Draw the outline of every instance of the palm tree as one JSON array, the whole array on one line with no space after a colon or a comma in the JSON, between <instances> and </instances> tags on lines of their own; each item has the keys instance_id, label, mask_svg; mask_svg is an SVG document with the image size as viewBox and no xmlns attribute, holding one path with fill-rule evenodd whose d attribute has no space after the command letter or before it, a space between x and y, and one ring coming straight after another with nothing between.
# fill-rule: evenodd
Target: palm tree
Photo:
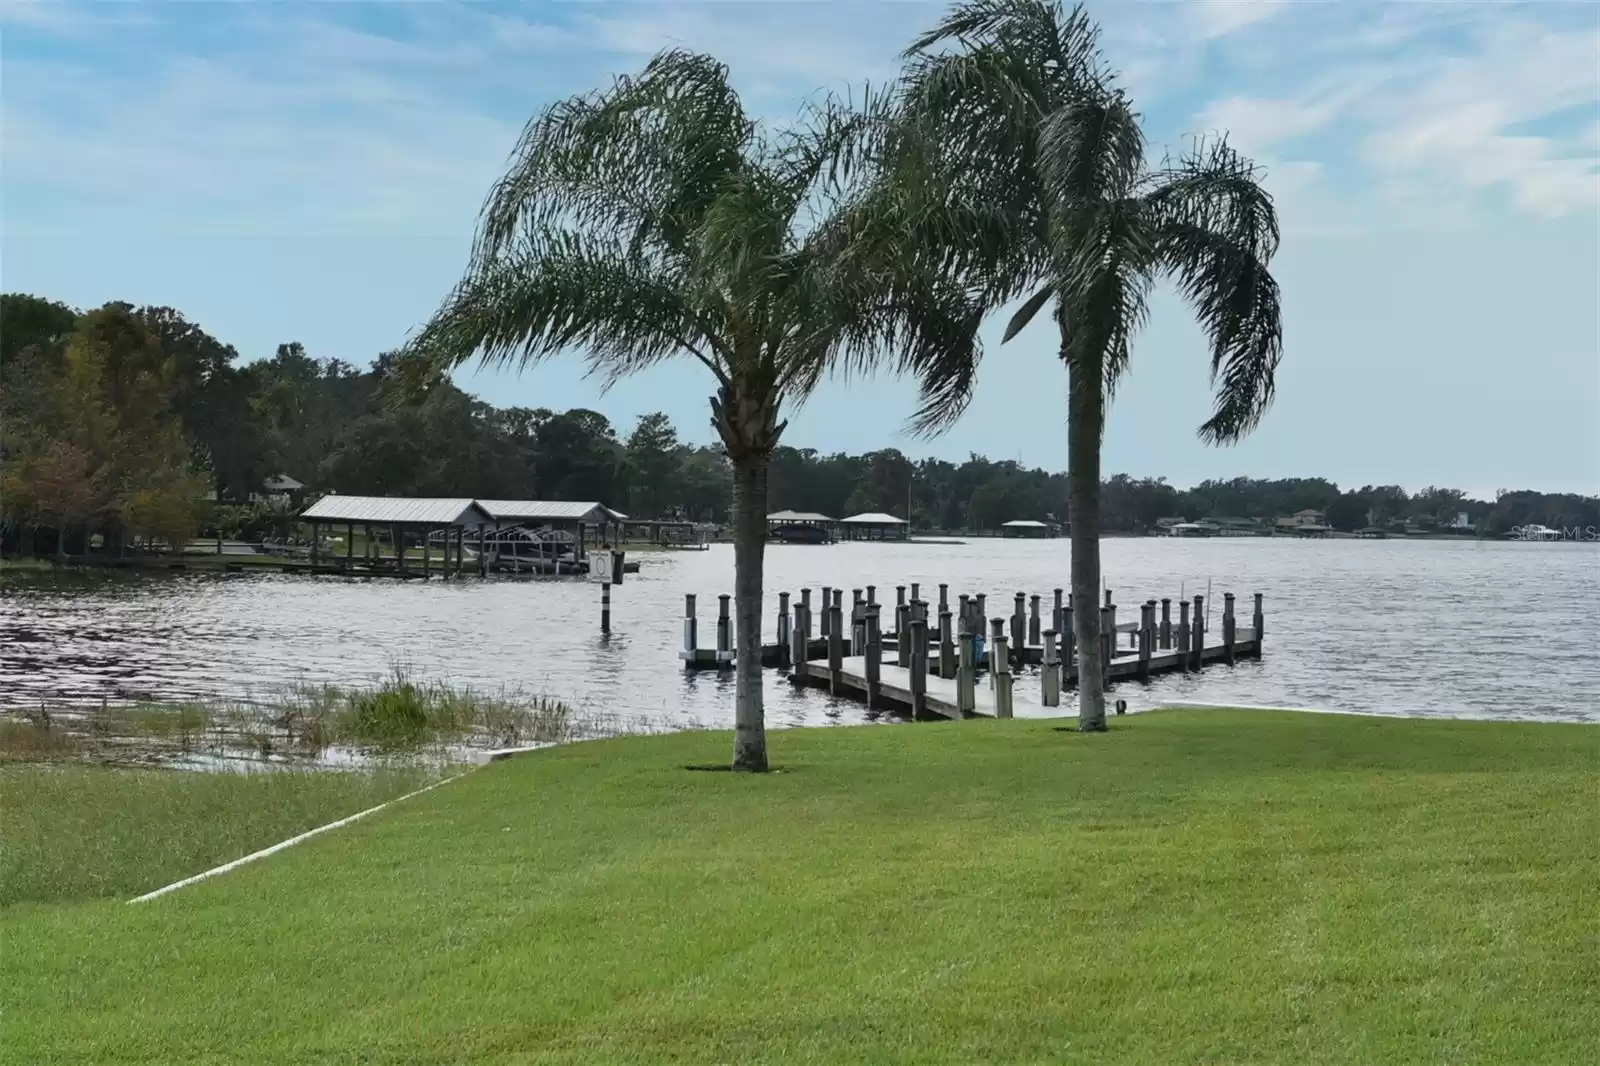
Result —
<instances>
[{"instance_id":1,"label":"palm tree","mask_svg":"<svg viewBox=\"0 0 1600 1066\"><path fill-rule=\"evenodd\" d=\"M990 310L1026 297L1005 330L1003 344L1050 305L1069 379L1068 450L1074 625L1083 679L1101 676L1100 621L1096 603L1100 586L1099 513L1100 450L1107 402L1128 366L1131 342L1146 317L1146 296L1158 280L1174 279L1208 333L1216 406L1198 434L1209 443L1233 443L1257 424L1271 401L1281 349L1280 294L1267 266L1279 243L1275 209L1253 166L1221 140L1199 141L1183 155L1150 167L1140 126L1129 100L1100 65L1096 28L1079 7L1066 16L1053 0L965 0L906 51L892 196L927 257L973 290ZM957 416L972 386L977 346L950 345L917 364L927 398L922 422L935 428ZM1105 729L1103 688L1092 680L1079 682L1080 729Z\"/></svg>"},{"instance_id":2,"label":"palm tree","mask_svg":"<svg viewBox=\"0 0 1600 1066\"><path fill-rule=\"evenodd\" d=\"M676 357L697 361L716 382L710 411L734 474L736 697L734 769L766 771L760 648L768 463L783 431L782 406L806 397L830 366L849 367L887 344L918 364L930 358L924 349L970 332L977 314L954 293L940 306L937 278L918 286L905 274L886 281L894 262L854 206L865 173L864 136L882 118L881 99L868 95L859 111L833 97L807 109L797 123L778 135L765 135L746 114L722 64L705 55L670 50L655 57L636 78L620 78L608 89L557 102L528 123L506 173L488 195L467 274L412 341L412 350L437 366L455 366L477 354L488 364L530 364L576 347L608 382Z\"/></svg>"}]
</instances>

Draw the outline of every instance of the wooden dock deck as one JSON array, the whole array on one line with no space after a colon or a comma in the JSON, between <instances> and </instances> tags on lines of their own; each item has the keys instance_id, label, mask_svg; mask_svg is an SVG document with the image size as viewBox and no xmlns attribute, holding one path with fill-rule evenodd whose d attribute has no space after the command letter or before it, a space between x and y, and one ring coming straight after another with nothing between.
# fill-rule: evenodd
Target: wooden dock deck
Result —
<instances>
[{"instance_id":1,"label":"wooden dock deck","mask_svg":"<svg viewBox=\"0 0 1600 1066\"><path fill-rule=\"evenodd\" d=\"M875 586L853 590L848 608L841 589L825 587L814 615L809 588L792 601L789 592L779 593L777 643L761 647L761 665L790 670L793 683L827 688L831 693L916 717L1013 716L1020 705L1024 713L1059 713L1063 691L1076 684L1082 656L1088 655L1104 685L1169 673L1200 671L1209 664L1261 657L1264 631L1263 596L1254 593L1247 626L1240 626L1234 593L1223 592L1219 629L1213 632L1205 597L1136 601L1137 621L1119 621L1111 590L1104 590L1104 602L1085 606L1098 614L1100 640L1095 655L1075 647L1073 599L1058 587L1049 606L1041 595L1013 594L1009 614L988 616L986 594L949 596L949 585L938 585L937 612L914 585L896 587L892 633L881 631L889 605L877 603ZM681 659L687 669L731 669L736 661L729 595L719 595L714 648L700 648L695 595L686 595Z\"/></svg>"},{"instance_id":2,"label":"wooden dock deck","mask_svg":"<svg viewBox=\"0 0 1600 1066\"><path fill-rule=\"evenodd\" d=\"M842 657L837 682L827 661L809 660L796 665L789 676L793 684L832 690L833 694L869 702L866 655ZM1068 685L1076 686L1076 669L1063 670L1062 694L1056 706L1045 704L1043 673L1013 674L1012 713L1032 717L1072 714ZM888 658L880 665L875 706L911 716L914 705L911 670ZM958 712L956 678L941 678L931 662L923 698L924 713L915 716L922 719L955 719L966 717ZM996 715L994 674L978 673L974 687L975 715L989 718ZM1107 681L1137 680L1142 672L1137 655L1119 655L1107 666ZM1171 650L1151 653L1148 674L1183 672L1182 656L1188 655L1192 664L1193 654ZM1240 629L1231 652L1235 659L1260 657L1260 644L1252 630ZM1227 662L1228 649L1221 645L1201 649L1202 663Z\"/></svg>"}]
</instances>

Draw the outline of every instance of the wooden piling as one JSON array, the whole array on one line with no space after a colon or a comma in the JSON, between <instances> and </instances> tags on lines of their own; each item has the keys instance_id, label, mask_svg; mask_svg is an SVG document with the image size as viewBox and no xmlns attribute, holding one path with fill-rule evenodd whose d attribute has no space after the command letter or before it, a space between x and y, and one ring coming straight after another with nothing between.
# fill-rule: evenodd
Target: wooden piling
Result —
<instances>
[{"instance_id":1,"label":"wooden piling","mask_svg":"<svg viewBox=\"0 0 1600 1066\"><path fill-rule=\"evenodd\" d=\"M866 607L865 621L866 635L864 673L867 686L867 705L869 710L877 708L880 698L880 681L882 658L882 647L880 625L880 606L869 602Z\"/></svg>"},{"instance_id":2,"label":"wooden piling","mask_svg":"<svg viewBox=\"0 0 1600 1066\"><path fill-rule=\"evenodd\" d=\"M851 625L850 630L851 636L850 655L863 655L866 641L865 622L865 602L862 589L852 589Z\"/></svg>"},{"instance_id":3,"label":"wooden piling","mask_svg":"<svg viewBox=\"0 0 1600 1066\"><path fill-rule=\"evenodd\" d=\"M716 657L719 664L733 661L734 655L729 608L731 597L725 593L718 596L719 610L716 635L717 642Z\"/></svg>"},{"instance_id":4,"label":"wooden piling","mask_svg":"<svg viewBox=\"0 0 1600 1066\"><path fill-rule=\"evenodd\" d=\"M682 656L687 666L693 669L697 647L696 594L685 594L685 607Z\"/></svg>"},{"instance_id":5,"label":"wooden piling","mask_svg":"<svg viewBox=\"0 0 1600 1066\"><path fill-rule=\"evenodd\" d=\"M948 589L949 587L947 583L939 583L938 588L939 592L938 609L941 614L949 610Z\"/></svg>"},{"instance_id":6,"label":"wooden piling","mask_svg":"<svg viewBox=\"0 0 1600 1066\"><path fill-rule=\"evenodd\" d=\"M1059 633L1063 632L1065 627L1064 618L1064 589L1055 587L1053 594L1052 628Z\"/></svg>"},{"instance_id":7,"label":"wooden piling","mask_svg":"<svg viewBox=\"0 0 1600 1066\"><path fill-rule=\"evenodd\" d=\"M876 585L866 585L866 602L870 605L877 605L876 592Z\"/></svg>"},{"instance_id":8,"label":"wooden piling","mask_svg":"<svg viewBox=\"0 0 1600 1066\"><path fill-rule=\"evenodd\" d=\"M1161 608L1160 631L1160 649L1165 650L1171 650L1173 636L1171 614L1171 597L1164 597L1160 600Z\"/></svg>"},{"instance_id":9,"label":"wooden piling","mask_svg":"<svg viewBox=\"0 0 1600 1066\"><path fill-rule=\"evenodd\" d=\"M910 592L909 599L912 601L916 601L920 599L920 584L915 582L910 584Z\"/></svg>"},{"instance_id":10,"label":"wooden piling","mask_svg":"<svg viewBox=\"0 0 1600 1066\"><path fill-rule=\"evenodd\" d=\"M827 641L830 684L830 693L836 696L843 694L842 663L843 658L842 613L842 606L829 606L827 613L829 617Z\"/></svg>"},{"instance_id":11,"label":"wooden piling","mask_svg":"<svg viewBox=\"0 0 1600 1066\"><path fill-rule=\"evenodd\" d=\"M995 619L997 634L995 652L995 666L991 678L995 696L995 710L997 718L1013 718L1012 689L1012 676L1007 638L1003 634L1003 619Z\"/></svg>"},{"instance_id":12,"label":"wooden piling","mask_svg":"<svg viewBox=\"0 0 1600 1066\"><path fill-rule=\"evenodd\" d=\"M1179 654L1178 659L1184 673L1189 671L1190 657L1190 635L1189 614L1190 606L1187 600L1179 600L1180 615L1176 639Z\"/></svg>"},{"instance_id":13,"label":"wooden piling","mask_svg":"<svg viewBox=\"0 0 1600 1066\"><path fill-rule=\"evenodd\" d=\"M1115 646L1115 634L1112 628L1114 617L1114 606L1105 606L1100 608L1101 614L1101 625L1100 650L1102 662L1102 676L1099 680L1102 685L1106 684ZM1087 683L1094 683L1095 679L1079 678L1080 685Z\"/></svg>"},{"instance_id":14,"label":"wooden piling","mask_svg":"<svg viewBox=\"0 0 1600 1066\"><path fill-rule=\"evenodd\" d=\"M927 624L924 618L916 617L910 622L909 642L911 654L909 668L913 720L926 717L926 695L928 671L928 651Z\"/></svg>"},{"instance_id":15,"label":"wooden piling","mask_svg":"<svg viewBox=\"0 0 1600 1066\"><path fill-rule=\"evenodd\" d=\"M431 528L424 526L422 531L423 551L422 563L423 563L422 571L424 579L429 578L431 566Z\"/></svg>"},{"instance_id":16,"label":"wooden piling","mask_svg":"<svg viewBox=\"0 0 1600 1066\"><path fill-rule=\"evenodd\" d=\"M1197 594L1193 598L1193 613L1190 638L1191 650L1191 661L1195 670L1201 669L1203 665L1204 635L1205 631L1204 616L1204 595Z\"/></svg>"},{"instance_id":17,"label":"wooden piling","mask_svg":"<svg viewBox=\"0 0 1600 1066\"><path fill-rule=\"evenodd\" d=\"M1231 592L1225 592L1224 597L1224 604L1222 616L1222 636L1225 652L1226 661L1232 666L1235 661L1235 638L1236 634L1235 619L1235 595Z\"/></svg>"},{"instance_id":18,"label":"wooden piling","mask_svg":"<svg viewBox=\"0 0 1600 1066\"><path fill-rule=\"evenodd\" d=\"M1148 681L1150 674L1150 665L1155 634L1154 621L1154 601L1149 601L1141 607L1140 627L1137 634L1138 644L1138 676L1141 681Z\"/></svg>"},{"instance_id":19,"label":"wooden piling","mask_svg":"<svg viewBox=\"0 0 1600 1066\"><path fill-rule=\"evenodd\" d=\"M950 679L955 676L956 658L952 620L952 613L946 608L941 609L938 616L939 636L939 668L938 673L941 678Z\"/></svg>"},{"instance_id":20,"label":"wooden piling","mask_svg":"<svg viewBox=\"0 0 1600 1066\"><path fill-rule=\"evenodd\" d=\"M1029 601L1028 642L1029 646L1036 646L1040 644L1041 638L1041 620L1040 616L1041 598L1039 594L1032 594Z\"/></svg>"},{"instance_id":21,"label":"wooden piling","mask_svg":"<svg viewBox=\"0 0 1600 1066\"><path fill-rule=\"evenodd\" d=\"M1043 631L1043 661L1041 673L1041 703L1047 707L1055 707L1060 705L1061 680L1060 669L1057 647L1057 631L1053 629Z\"/></svg>"},{"instance_id":22,"label":"wooden piling","mask_svg":"<svg viewBox=\"0 0 1600 1066\"><path fill-rule=\"evenodd\" d=\"M809 628L807 616L809 610L807 590L802 590L802 600L793 606L794 620L791 632L791 647L789 653L789 662L798 669L809 658Z\"/></svg>"},{"instance_id":23,"label":"wooden piling","mask_svg":"<svg viewBox=\"0 0 1600 1066\"><path fill-rule=\"evenodd\" d=\"M973 629L970 616L964 614L958 618L958 637L956 683L956 702L958 712L964 717L975 712L975 647L973 637Z\"/></svg>"},{"instance_id":24,"label":"wooden piling","mask_svg":"<svg viewBox=\"0 0 1600 1066\"><path fill-rule=\"evenodd\" d=\"M1018 591L1014 596L1014 607L1011 619L1009 649L1014 660L1020 662L1025 650L1026 640L1026 595Z\"/></svg>"},{"instance_id":25,"label":"wooden piling","mask_svg":"<svg viewBox=\"0 0 1600 1066\"><path fill-rule=\"evenodd\" d=\"M821 592L821 607L819 636L825 638L830 635L832 596L831 586L823 585Z\"/></svg>"},{"instance_id":26,"label":"wooden piling","mask_svg":"<svg viewBox=\"0 0 1600 1066\"><path fill-rule=\"evenodd\" d=\"M601 632L608 635L610 631L610 614L611 586L610 582L604 582L601 587Z\"/></svg>"},{"instance_id":27,"label":"wooden piling","mask_svg":"<svg viewBox=\"0 0 1600 1066\"><path fill-rule=\"evenodd\" d=\"M1077 650L1072 601L1070 595L1062 608L1062 624L1059 628L1063 645L1062 666L1065 677L1076 677Z\"/></svg>"},{"instance_id":28,"label":"wooden piling","mask_svg":"<svg viewBox=\"0 0 1600 1066\"><path fill-rule=\"evenodd\" d=\"M1252 621L1252 628L1259 655L1263 635L1264 620L1263 603L1263 594L1258 592L1253 595L1254 603Z\"/></svg>"},{"instance_id":29,"label":"wooden piling","mask_svg":"<svg viewBox=\"0 0 1600 1066\"><path fill-rule=\"evenodd\" d=\"M997 617L990 621L991 630L987 653L987 666L992 673L998 669L997 654L997 649L1004 646L1006 619Z\"/></svg>"},{"instance_id":30,"label":"wooden piling","mask_svg":"<svg viewBox=\"0 0 1600 1066\"><path fill-rule=\"evenodd\" d=\"M777 638L780 666L786 668L792 665L792 651L790 601L790 595L787 591L779 592L779 607L777 621Z\"/></svg>"}]
</instances>

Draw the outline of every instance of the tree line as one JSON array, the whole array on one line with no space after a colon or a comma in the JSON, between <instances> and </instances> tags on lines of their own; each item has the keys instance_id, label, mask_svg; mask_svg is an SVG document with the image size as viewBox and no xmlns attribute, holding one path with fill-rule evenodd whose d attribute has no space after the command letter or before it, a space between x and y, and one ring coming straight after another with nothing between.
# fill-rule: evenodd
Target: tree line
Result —
<instances>
[{"instance_id":1,"label":"tree line","mask_svg":"<svg viewBox=\"0 0 1600 1066\"><path fill-rule=\"evenodd\" d=\"M78 543L90 532L142 534L180 541L201 533L252 538L288 532L293 523L281 508L250 503L271 476L286 475L304 484L306 494L436 496L499 499L594 499L639 518L676 518L721 525L730 521L731 469L723 447L685 443L666 414L647 414L625 432L597 411L494 406L465 393L444 377L416 382L393 352L364 367L310 354L299 343L281 343L271 357L250 362L178 311L113 302L86 314L38 296L0 295L0 452L4 478L0 514L17 545L25 531L43 552ZM1404 522L1420 529L1450 526L1465 512L1475 530L1498 535L1531 522L1559 528L1600 526L1600 498L1513 491L1478 501L1455 489L1373 486L1345 489L1323 478L1209 480L1188 489L1119 472L1101 482L1101 528L1116 532L1149 532L1163 517L1271 519L1309 509L1323 512L1337 530ZM1068 521L1066 475L972 454L963 462L911 458L894 448L853 455L779 445L768 469L769 507L835 516L874 510L908 518L919 529L989 532L1014 519Z\"/></svg>"}]
</instances>

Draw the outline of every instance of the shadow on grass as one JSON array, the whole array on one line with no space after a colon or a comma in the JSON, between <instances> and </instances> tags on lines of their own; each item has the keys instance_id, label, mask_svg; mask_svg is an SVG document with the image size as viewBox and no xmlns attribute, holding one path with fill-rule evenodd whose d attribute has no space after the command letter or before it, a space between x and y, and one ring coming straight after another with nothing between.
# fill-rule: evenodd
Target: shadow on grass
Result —
<instances>
[{"instance_id":1,"label":"shadow on grass","mask_svg":"<svg viewBox=\"0 0 1600 1066\"><path fill-rule=\"evenodd\" d=\"M731 764L691 764L683 766L684 770L696 772L731 773L735 772ZM770 774L775 774L792 772L790 767L772 766L765 773ZM761 776L747 771L738 771L742 773L748 773L752 776Z\"/></svg>"}]
</instances>

